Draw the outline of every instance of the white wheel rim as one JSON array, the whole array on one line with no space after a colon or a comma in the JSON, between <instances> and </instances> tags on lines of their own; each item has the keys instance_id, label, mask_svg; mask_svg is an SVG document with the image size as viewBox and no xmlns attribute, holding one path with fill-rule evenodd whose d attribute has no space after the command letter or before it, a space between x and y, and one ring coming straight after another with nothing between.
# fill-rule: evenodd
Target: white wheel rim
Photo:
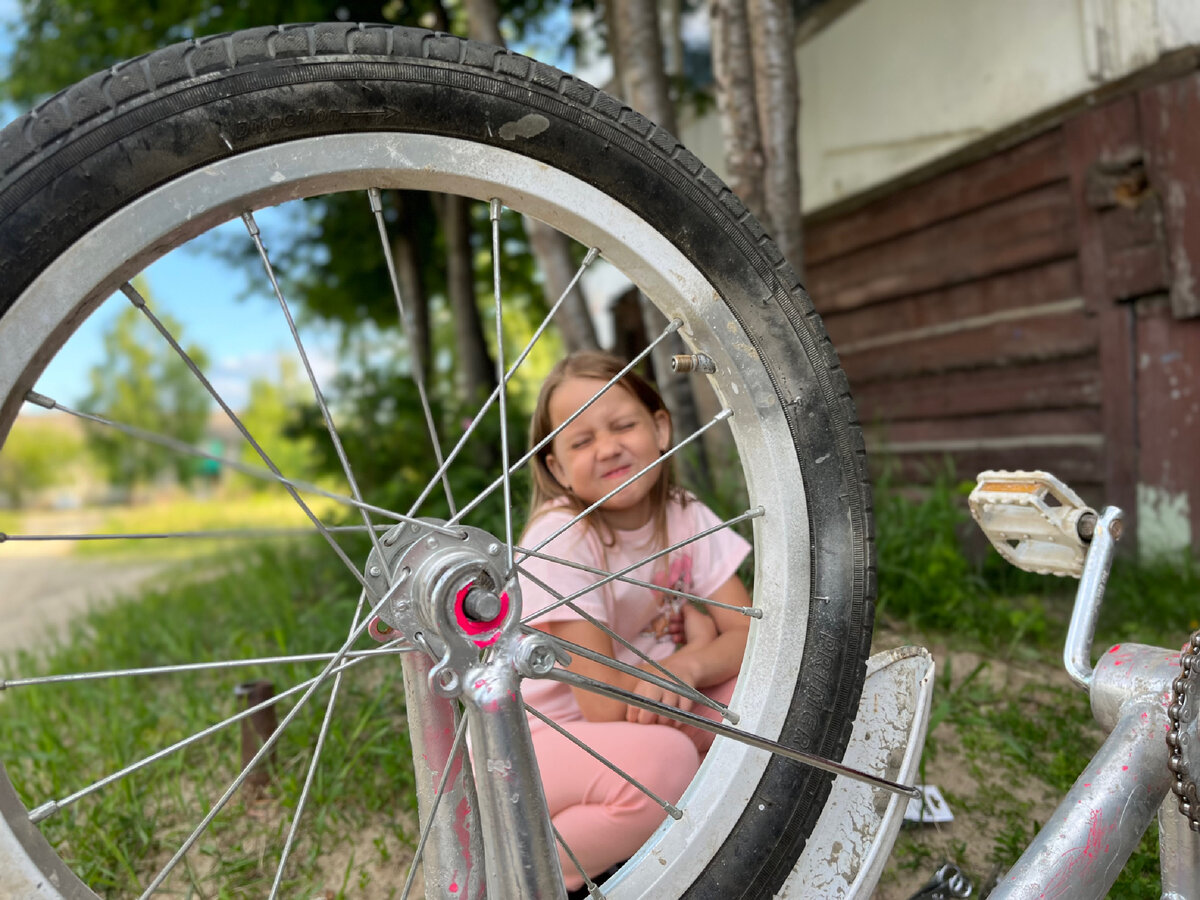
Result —
<instances>
[{"instance_id":1,"label":"white wheel rim","mask_svg":"<svg viewBox=\"0 0 1200 900\"><path fill-rule=\"evenodd\" d=\"M670 315L684 319L683 339L712 357L723 376L719 399L735 413L729 424L745 469L751 505L762 503L767 512L755 522L755 604L764 609L764 619L752 628L745 670L756 673L753 686L743 679L730 705L742 716L738 726L769 738L777 737L792 699L804 640L809 596L809 530L803 486L789 429L773 387L761 366L735 367L735 360L757 361L757 353L712 286L678 250L633 212L571 175L506 150L443 137L388 133L368 133L304 139L245 153L186 174L129 204L73 245L45 270L0 320L0 396L6 399L0 421L9 421L38 372L67 336L61 322L76 322L117 287L173 247L240 213L304 196L368 187L434 190L466 195L484 201L498 197L506 206L544 221L600 252ZM653 863L629 866L610 884L612 897L671 895L695 880L727 837L747 804L768 760L767 753L719 739L679 806L685 810L682 821L667 820L634 860Z\"/></svg>"}]
</instances>

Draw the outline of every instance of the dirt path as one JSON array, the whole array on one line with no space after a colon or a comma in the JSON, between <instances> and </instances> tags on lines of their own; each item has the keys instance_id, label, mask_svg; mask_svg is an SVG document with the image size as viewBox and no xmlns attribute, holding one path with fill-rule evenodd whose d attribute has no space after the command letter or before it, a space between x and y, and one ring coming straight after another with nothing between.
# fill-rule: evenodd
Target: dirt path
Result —
<instances>
[{"instance_id":1,"label":"dirt path","mask_svg":"<svg viewBox=\"0 0 1200 900\"><path fill-rule=\"evenodd\" d=\"M72 544L64 542L13 542L0 543L0 656L22 649L32 649L66 631L72 618L81 614L95 604L107 602L140 586L165 568L166 563L80 558L70 555ZM98 513L68 512L30 516L21 524L24 533L83 533L94 529L98 522Z\"/></svg>"}]
</instances>

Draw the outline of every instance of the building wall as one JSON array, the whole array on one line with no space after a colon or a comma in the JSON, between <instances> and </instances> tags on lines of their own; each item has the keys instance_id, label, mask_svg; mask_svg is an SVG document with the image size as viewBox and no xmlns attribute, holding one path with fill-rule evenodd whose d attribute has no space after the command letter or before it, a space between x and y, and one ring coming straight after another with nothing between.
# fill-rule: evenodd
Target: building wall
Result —
<instances>
[{"instance_id":1,"label":"building wall","mask_svg":"<svg viewBox=\"0 0 1200 900\"><path fill-rule=\"evenodd\" d=\"M853 198L959 150L1064 105L1087 103L1089 95L1186 47L1200 45L1200 3L1195 0L860 0L815 33L802 38L797 54L802 98L800 128L805 211L810 212ZM719 128L713 116L683 126L683 142L720 175L724 171Z\"/></svg>"},{"instance_id":2,"label":"building wall","mask_svg":"<svg viewBox=\"0 0 1200 900\"><path fill-rule=\"evenodd\" d=\"M949 463L964 478L986 468L1045 468L1064 479L1093 504L1122 505L1141 548L1152 553L1200 544L1200 381L1200 293L1192 274L1200 258L1200 72L1190 71L1079 111L1015 146L887 194L850 212L822 217L807 227L806 282L847 371L877 466L892 464L907 476L922 479Z\"/></svg>"}]
</instances>

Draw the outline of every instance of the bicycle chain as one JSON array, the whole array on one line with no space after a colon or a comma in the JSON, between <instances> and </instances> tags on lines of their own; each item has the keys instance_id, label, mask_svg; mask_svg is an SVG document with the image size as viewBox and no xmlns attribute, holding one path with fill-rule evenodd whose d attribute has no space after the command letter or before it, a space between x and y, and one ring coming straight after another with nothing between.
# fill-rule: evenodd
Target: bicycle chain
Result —
<instances>
[{"instance_id":1,"label":"bicycle chain","mask_svg":"<svg viewBox=\"0 0 1200 900\"><path fill-rule=\"evenodd\" d=\"M1170 723L1167 739L1170 755L1168 766L1175 777L1171 788L1179 799L1179 810L1187 818L1191 831L1200 833L1200 789L1193 774L1189 772L1183 755L1188 743L1187 735L1182 733L1185 726L1189 727L1197 721L1197 704L1200 699L1200 680L1193 681L1195 677L1200 675L1200 666L1196 665L1200 657L1200 630L1196 630L1185 647L1180 658L1181 672L1172 683L1172 691L1168 708Z\"/></svg>"}]
</instances>

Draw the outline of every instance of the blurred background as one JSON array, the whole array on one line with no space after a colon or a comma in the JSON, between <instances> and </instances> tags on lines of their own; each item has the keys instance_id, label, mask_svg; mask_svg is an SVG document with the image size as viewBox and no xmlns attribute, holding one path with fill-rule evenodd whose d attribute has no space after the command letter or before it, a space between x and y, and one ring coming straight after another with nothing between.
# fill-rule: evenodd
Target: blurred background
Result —
<instances>
[{"instance_id":1,"label":"blurred background","mask_svg":"<svg viewBox=\"0 0 1200 900\"><path fill-rule=\"evenodd\" d=\"M983 468L1047 468L1096 505L1121 505L1129 527L1102 621L1102 638L1129 636L1177 647L1200 622L1200 584L1193 557L1200 544L1200 140L1200 6L1191 0L664 0L390 0L382 2L4 0L0 5L0 91L8 120L88 74L174 41L279 21L379 21L444 29L528 53L604 87L670 130L732 186L775 238L812 295L847 372L867 434L877 495L881 645L915 641L939 650L940 692L927 753L927 774L961 815L956 825L904 834L880 896L903 897L945 857L960 862L983 884L1010 863L1090 753L1087 703L1065 686L1055 663L1072 586L1025 578L1000 566L967 520L964 484ZM429 194L391 192L386 201L392 244L416 327L401 334L381 258L358 252L372 223L335 199L264 211L260 217L319 378L327 385L349 452L370 445L359 474L383 506L410 493L422 410L398 384L423 364L439 422L460 424L495 383L487 311L491 291L487 209L462 210ZM23 413L0 452L0 530L11 535L298 525L307 520L287 497L218 463L139 447L55 413ZM237 222L152 265L137 283L287 474L345 490L273 294ZM254 455L168 350L149 339L124 298L114 298L82 325L37 385L58 401L248 462ZM175 578L180 560L229 556L229 544L7 544L0 548L4 650L40 653L78 629L77 641L131 626L84 615L92 600L120 594L128 611ZM631 284L601 264L572 293L563 322L514 384L513 426L522 434L540 377L564 350L599 345L630 356L647 344L646 311ZM559 294L584 253L516 220L505 227L506 280L514 312L505 338L519 344ZM736 509L741 486L721 477L730 446L717 440L686 461L688 481L718 508ZM701 381L661 382L683 434L712 403ZM1113 896L1145 896L1156 876L1152 846ZM459 473L468 483L492 463L493 423ZM395 826L374 856L401 852L406 828ZM459 353L482 363L469 371L451 361ZM211 593L196 607L212 616Z\"/></svg>"}]
</instances>

